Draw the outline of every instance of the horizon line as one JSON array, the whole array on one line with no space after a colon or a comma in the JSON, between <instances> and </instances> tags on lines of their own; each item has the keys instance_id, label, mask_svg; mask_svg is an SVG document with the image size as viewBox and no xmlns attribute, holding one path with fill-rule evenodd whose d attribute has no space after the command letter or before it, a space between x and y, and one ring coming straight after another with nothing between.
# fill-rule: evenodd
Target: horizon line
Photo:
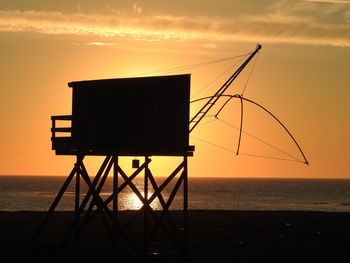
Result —
<instances>
[{"instance_id":1,"label":"horizon line","mask_svg":"<svg viewBox=\"0 0 350 263\"><path fill-rule=\"evenodd\" d=\"M228 177L230 176L189 176L189 179L193 178L208 179L214 179L212 178L221 179L311 179L320 180L324 179L325 180L329 179L342 180L350 180L350 177L265 177L249 176L245 177L241 176L235 177L237 176ZM45 177L43 176L50 177L68 177L68 175L47 175L43 174L33 175L27 174L29 175L21 174L23 175L15 174L0 174L0 177L12 177L10 176L17 177ZM169 176L167 176L156 176L154 177L165 178ZM109 178L113 175L108 175Z\"/></svg>"}]
</instances>

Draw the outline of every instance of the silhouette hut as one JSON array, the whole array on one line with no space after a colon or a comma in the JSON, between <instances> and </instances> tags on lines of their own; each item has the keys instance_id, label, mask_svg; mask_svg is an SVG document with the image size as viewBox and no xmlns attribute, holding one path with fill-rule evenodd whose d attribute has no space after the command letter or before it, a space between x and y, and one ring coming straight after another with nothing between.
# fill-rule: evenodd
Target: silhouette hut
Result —
<instances>
[{"instance_id":1,"label":"silhouette hut","mask_svg":"<svg viewBox=\"0 0 350 263\"><path fill-rule=\"evenodd\" d=\"M176 156L191 155L188 136L190 75L134 78L96 80L72 82L68 84L73 90L72 116L53 116L52 145L58 155L90 155L139 156ZM72 123L72 128L56 128L55 120L71 119ZM56 132L71 132L71 137L58 137Z\"/></svg>"},{"instance_id":2,"label":"silhouette hut","mask_svg":"<svg viewBox=\"0 0 350 263\"><path fill-rule=\"evenodd\" d=\"M67 235L64 239L64 243L78 242L81 232L94 216L101 215L111 241L115 243L125 233L132 223L122 224L118 219L118 194L129 186L142 203L142 207L135 217L143 218L143 238L141 246L127 237L130 247L137 251L147 252L151 245L156 232L167 233L176 250L184 252L187 238L187 157L193 155L194 147L189 145L189 112L190 74L180 75L115 79L108 79L72 82L68 84L72 89L72 115L52 116L52 149L59 155L76 155L76 162L73 168L56 197L37 232L39 236L71 182L75 179L75 216ZM156 181L149 167L151 161L150 156L166 156L181 157L179 163L175 169L161 184ZM174 223L169 212L171 204L181 185L183 188L183 211L180 222L181 226ZM143 156L145 161L141 164L134 162L133 167L137 169L130 175L127 174L118 163L118 158L123 156ZM84 156L106 156L98 172L93 176L89 175L84 164ZM113 176L113 193L107 197L100 195L107 177L111 172ZM133 181L137 176L142 174L144 179L143 193L135 185ZM162 211L155 212L150 205L155 200L159 201ZM167 200L163 197L162 193L166 187L171 189L170 195ZM88 187L88 191L82 196L80 185L83 181ZM72 124L68 127L60 127L67 121ZM67 133L71 136L61 136Z\"/></svg>"}]
</instances>

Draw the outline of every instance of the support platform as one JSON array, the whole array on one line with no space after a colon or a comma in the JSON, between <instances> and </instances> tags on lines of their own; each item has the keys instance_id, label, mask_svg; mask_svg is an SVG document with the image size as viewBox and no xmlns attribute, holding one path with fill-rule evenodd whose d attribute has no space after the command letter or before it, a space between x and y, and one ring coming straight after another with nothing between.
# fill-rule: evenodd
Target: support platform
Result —
<instances>
[{"instance_id":1,"label":"support platform","mask_svg":"<svg viewBox=\"0 0 350 263\"><path fill-rule=\"evenodd\" d=\"M62 186L45 216L34 237L36 241L44 231L57 206L60 202L69 185L75 184L75 198L74 217L67 229L67 233L61 245L68 246L79 246L79 241L83 236L84 231L98 215L101 219L111 246L127 250L134 255L144 255L173 251L187 259L188 221L188 156L184 156L175 169L166 178L162 183L157 182L149 167L152 158L143 155L144 160L132 174L127 175L118 162L119 156L106 156L95 176L89 174L84 164L84 155L77 155L74 167ZM141 201L142 206L134 216L126 221L120 220L118 214L120 193L128 188ZM182 186L183 200L182 216L174 218L170 207ZM101 195L108 176L112 176L113 190L109 196ZM135 185L135 178L143 176L143 191ZM139 228L143 227L141 236L130 235L134 227ZM151 206L153 202L159 202L160 210L154 210ZM165 189L171 187L171 191L167 191L167 199L164 194ZM87 186L87 191L82 193L83 185Z\"/></svg>"}]
</instances>

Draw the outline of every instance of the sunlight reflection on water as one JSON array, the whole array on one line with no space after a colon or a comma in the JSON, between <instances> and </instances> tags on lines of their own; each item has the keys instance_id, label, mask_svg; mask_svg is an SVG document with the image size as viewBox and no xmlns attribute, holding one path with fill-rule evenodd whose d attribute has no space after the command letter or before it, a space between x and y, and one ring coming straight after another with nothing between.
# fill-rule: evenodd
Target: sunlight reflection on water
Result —
<instances>
[{"instance_id":1,"label":"sunlight reflection on water","mask_svg":"<svg viewBox=\"0 0 350 263\"><path fill-rule=\"evenodd\" d=\"M143 205L141 200L139 198L135 193L127 193L129 194L124 194L120 195L120 199L119 206L121 210L139 210L142 206ZM159 199L154 199L151 204L152 209L156 210L160 210L161 208L161 206L158 200ZM152 196L152 194L154 193L150 192L148 197ZM145 193L141 192L142 196L144 196L144 194Z\"/></svg>"}]
</instances>

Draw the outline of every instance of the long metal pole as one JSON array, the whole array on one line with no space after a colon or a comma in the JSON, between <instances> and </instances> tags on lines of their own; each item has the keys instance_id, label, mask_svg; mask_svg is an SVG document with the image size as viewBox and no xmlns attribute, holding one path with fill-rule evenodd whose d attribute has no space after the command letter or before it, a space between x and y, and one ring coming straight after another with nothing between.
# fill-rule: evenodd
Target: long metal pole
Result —
<instances>
[{"instance_id":1,"label":"long metal pole","mask_svg":"<svg viewBox=\"0 0 350 263\"><path fill-rule=\"evenodd\" d=\"M190 121L189 123L190 127L189 132L190 134L193 130L198 124L214 105L217 101L224 93L228 88L250 61L258 52L262 47L259 43L256 48L251 54L229 79L223 84L207 102L194 116Z\"/></svg>"}]
</instances>

